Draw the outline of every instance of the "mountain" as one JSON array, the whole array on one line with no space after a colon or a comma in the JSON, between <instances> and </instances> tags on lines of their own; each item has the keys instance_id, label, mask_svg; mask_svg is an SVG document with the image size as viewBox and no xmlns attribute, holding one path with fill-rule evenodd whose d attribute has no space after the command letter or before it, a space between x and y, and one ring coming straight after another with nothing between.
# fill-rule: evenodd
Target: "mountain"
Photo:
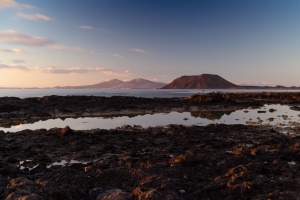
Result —
<instances>
[{"instance_id":1,"label":"mountain","mask_svg":"<svg viewBox=\"0 0 300 200\"><path fill-rule=\"evenodd\" d=\"M84 89L87 88L93 89L92 88L98 89L96 88L112 88L118 85L120 85L124 83L125 82L117 79L113 79L111 80L102 82L97 84L92 85L80 86L76 86L72 88Z\"/></svg>"},{"instance_id":2,"label":"mountain","mask_svg":"<svg viewBox=\"0 0 300 200\"><path fill-rule=\"evenodd\" d=\"M149 80L138 78L139 79L135 79L125 82L124 83L113 87L114 88L128 88L139 89L156 88L160 88L166 85L165 83L158 82L154 82Z\"/></svg>"},{"instance_id":3,"label":"mountain","mask_svg":"<svg viewBox=\"0 0 300 200\"><path fill-rule=\"evenodd\" d=\"M120 89L124 88L129 89L153 89L160 88L166 85L165 83L158 82L154 82L149 80L138 78L139 79L135 79L128 81L122 81L117 79L113 79L109 81L100 82L100 83L92 85L78 86L74 86L58 87L55 88L66 88L71 89L69 88L76 89L104 89L102 88L111 89Z\"/></svg>"},{"instance_id":4,"label":"mountain","mask_svg":"<svg viewBox=\"0 0 300 200\"><path fill-rule=\"evenodd\" d=\"M193 76L182 76L176 79L162 88L163 89L224 89L235 88L240 87L226 80L218 75L206 74L201 74L203 75Z\"/></svg>"},{"instance_id":5,"label":"mountain","mask_svg":"<svg viewBox=\"0 0 300 200\"><path fill-rule=\"evenodd\" d=\"M239 84L239 86L249 86L247 84L241 83L243 84Z\"/></svg>"}]
</instances>

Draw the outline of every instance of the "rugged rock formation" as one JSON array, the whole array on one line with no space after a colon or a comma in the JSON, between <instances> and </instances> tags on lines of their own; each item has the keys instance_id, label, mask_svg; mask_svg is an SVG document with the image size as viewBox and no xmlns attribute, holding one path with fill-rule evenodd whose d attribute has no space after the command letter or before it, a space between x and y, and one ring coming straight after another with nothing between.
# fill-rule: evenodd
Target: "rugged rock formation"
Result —
<instances>
[{"instance_id":1,"label":"rugged rock formation","mask_svg":"<svg viewBox=\"0 0 300 200\"><path fill-rule=\"evenodd\" d=\"M238 87L238 86L232 83L217 75L207 74L201 74L203 75L195 76L183 76L174 80L174 81L167 85L163 87L161 88L163 89L226 89Z\"/></svg>"},{"instance_id":2,"label":"rugged rock formation","mask_svg":"<svg viewBox=\"0 0 300 200\"><path fill-rule=\"evenodd\" d=\"M82 131L76 131L68 137L61 137L56 133L62 129L55 128L51 129L27 130L14 133L5 133L0 142L0 199L43 199L86 200L97 199L142 200L185 200L212 199L216 200L245 199L299 199L300 143L298 134L281 134L270 127L256 127L241 125L220 125L194 126L170 125L162 127L154 127L144 128L137 126L124 126L120 128L108 130L98 129Z\"/></svg>"}]
</instances>

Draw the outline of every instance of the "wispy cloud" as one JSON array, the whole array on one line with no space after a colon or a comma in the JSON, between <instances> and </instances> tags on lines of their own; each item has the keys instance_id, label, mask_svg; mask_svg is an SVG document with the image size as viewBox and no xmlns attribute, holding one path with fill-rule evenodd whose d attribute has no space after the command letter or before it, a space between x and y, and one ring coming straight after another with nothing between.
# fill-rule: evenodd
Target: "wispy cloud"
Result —
<instances>
[{"instance_id":1,"label":"wispy cloud","mask_svg":"<svg viewBox=\"0 0 300 200\"><path fill-rule=\"evenodd\" d=\"M103 32L109 33L113 33L113 31L106 29L102 28L98 29Z\"/></svg>"},{"instance_id":2,"label":"wispy cloud","mask_svg":"<svg viewBox=\"0 0 300 200\"><path fill-rule=\"evenodd\" d=\"M12 65L0 64L0 69L4 69L8 70L25 72L34 73L53 74L78 74L91 73L89 72L96 73L100 73L109 76L131 76L132 74L127 70L124 72L118 72L113 70L102 68L79 68L81 67L73 68L53 67L46 68L36 67L28 67L21 65Z\"/></svg>"},{"instance_id":3,"label":"wispy cloud","mask_svg":"<svg viewBox=\"0 0 300 200\"><path fill-rule=\"evenodd\" d=\"M36 9L36 7L30 5L24 4L20 4L13 0L0 0L0 9L13 8L19 8L32 9Z\"/></svg>"},{"instance_id":4,"label":"wispy cloud","mask_svg":"<svg viewBox=\"0 0 300 200\"><path fill-rule=\"evenodd\" d=\"M17 15L18 17L23 18L29 20L41 20L48 21L52 20L52 18L42 14L27 14L18 12Z\"/></svg>"},{"instance_id":5,"label":"wispy cloud","mask_svg":"<svg viewBox=\"0 0 300 200\"><path fill-rule=\"evenodd\" d=\"M26 66L18 65L12 65L0 64L0 69L14 70L21 71L29 71L29 70Z\"/></svg>"},{"instance_id":6,"label":"wispy cloud","mask_svg":"<svg viewBox=\"0 0 300 200\"><path fill-rule=\"evenodd\" d=\"M115 57L122 58L124 58L124 56L117 54L111 54Z\"/></svg>"},{"instance_id":7,"label":"wispy cloud","mask_svg":"<svg viewBox=\"0 0 300 200\"><path fill-rule=\"evenodd\" d=\"M12 44L40 47L47 47L58 50L69 50L79 52L86 52L86 50L82 48L78 47L72 47L64 45L58 44L53 40L51 39L36 36L32 36L27 34L18 32L13 30L2 30L4 31L0 31L0 42ZM2 52L3 53L13 53L20 54L24 53L22 50L18 49L14 49L12 50L6 50ZM1 50L0 53L1 54Z\"/></svg>"},{"instance_id":8,"label":"wispy cloud","mask_svg":"<svg viewBox=\"0 0 300 200\"><path fill-rule=\"evenodd\" d=\"M91 30L94 28L91 26L78 26L78 28L82 29Z\"/></svg>"},{"instance_id":9,"label":"wispy cloud","mask_svg":"<svg viewBox=\"0 0 300 200\"><path fill-rule=\"evenodd\" d=\"M15 49L9 50L11 49L0 49L0 54L18 54L18 55L26 53L23 51L24 50L13 48Z\"/></svg>"},{"instance_id":10,"label":"wispy cloud","mask_svg":"<svg viewBox=\"0 0 300 200\"><path fill-rule=\"evenodd\" d=\"M112 33L114 32L112 31L107 29L101 28L96 28L92 26L86 25L80 25L82 26L78 26L78 28L88 30L94 30L92 29L96 30L100 30L101 32Z\"/></svg>"},{"instance_id":11,"label":"wispy cloud","mask_svg":"<svg viewBox=\"0 0 300 200\"><path fill-rule=\"evenodd\" d=\"M31 5L26 4L22 4L21 6L26 9L33 10L34 9L38 9L38 8Z\"/></svg>"},{"instance_id":12,"label":"wispy cloud","mask_svg":"<svg viewBox=\"0 0 300 200\"><path fill-rule=\"evenodd\" d=\"M147 51L142 49L137 48L133 48L129 50L131 50L142 54L145 54L150 55L150 52Z\"/></svg>"},{"instance_id":13,"label":"wispy cloud","mask_svg":"<svg viewBox=\"0 0 300 200\"><path fill-rule=\"evenodd\" d=\"M99 73L110 76L127 76L132 75L129 71L121 72L117 72L113 70L102 68L62 68L53 67L49 68L41 68L35 69L37 72L49 74L82 74L91 72L95 73Z\"/></svg>"},{"instance_id":14,"label":"wispy cloud","mask_svg":"<svg viewBox=\"0 0 300 200\"><path fill-rule=\"evenodd\" d=\"M19 59L12 59L11 61L16 64L25 63L25 60Z\"/></svg>"},{"instance_id":15,"label":"wispy cloud","mask_svg":"<svg viewBox=\"0 0 300 200\"><path fill-rule=\"evenodd\" d=\"M51 48L59 50L68 50L80 52L85 52L86 50L82 48L78 47L71 47L63 45L57 44L53 44L55 45L51 45L50 48Z\"/></svg>"},{"instance_id":16,"label":"wispy cloud","mask_svg":"<svg viewBox=\"0 0 300 200\"><path fill-rule=\"evenodd\" d=\"M9 8L13 8L20 7L21 5L13 0L0 0L0 9Z\"/></svg>"},{"instance_id":17,"label":"wispy cloud","mask_svg":"<svg viewBox=\"0 0 300 200\"><path fill-rule=\"evenodd\" d=\"M2 30L4 31L0 31L0 42L15 44L21 45L32 46L46 46L50 45L55 44L55 41L47 38L38 37L36 36L32 36L22 33L12 30Z\"/></svg>"}]
</instances>

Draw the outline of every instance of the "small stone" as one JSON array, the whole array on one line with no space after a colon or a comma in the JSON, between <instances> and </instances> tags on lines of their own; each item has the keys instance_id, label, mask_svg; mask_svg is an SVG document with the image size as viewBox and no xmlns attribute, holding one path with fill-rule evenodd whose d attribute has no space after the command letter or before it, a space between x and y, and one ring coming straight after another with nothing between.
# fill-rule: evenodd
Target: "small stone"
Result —
<instances>
[{"instance_id":1,"label":"small stone","mask_svg":"<svg viewBox=\"0 0 300 200\"><path fill-rule=\"evenodd\" d=\"M59 131L59 136L62 137L69 136L73 133L74 133L72 129L68 126L64 127L66 128L61 129L60 133Z\"/></svg>"},{"instance_id":2,"label":"small stone","mask_svg":"<svg viewBox=\"0 0 300 200\"><path fill-rule=\"evenodd\" d=\"M182 189L178 191L180 192L178 193L184 194L185 192L186 191Z\"/></svg>"},{"instance_id":3,"label":"small stone","mask_svg":"<svg viewBox=\"0 0 300 200\"><path fill-rule=\"evenodd\" d=\"M266 111L259 110L259 111L256 112L258 113L266 113Z\"/></svg>"},{"instance_id":4,"label":"small stone","mask_svg":"<svg viewBox=\"0 0 300 200\"><path fill-rule=\"evenodd\" d=\"M1 130L0 131L0 137L3 137L5 134L5 132Z\"/></svg>"},{"instance_id":5,"label":"small stone","mask_svg":"<svg viewBox=\"0 0 300 200\"><path fill-rule=\"evenodd\" d=\"M84 172L88 172L93 168L91 166L87 166L83 168Z\"/></svg>"},{"instance_id":6,"label":"small stone","mask_svg":"<svg viewBox=\"0 0 300 200\"><path fill-rule=\"evenodd\" d=\"M122 191L124 190L116 189L111 189L113 190L108 190L104 192L97 196L96 200L128 200L130 195L129 193Z\"/></svg>"},{"instance_id":7,"label":"small stone","mask_svg":"<svg viewBox=\"0 0 300 200\"><path fill-rule=\"evenodd\" d=\"M293 161L287 163L290 165L294 165L297 164Z\"/></svg>"}]
</instances>

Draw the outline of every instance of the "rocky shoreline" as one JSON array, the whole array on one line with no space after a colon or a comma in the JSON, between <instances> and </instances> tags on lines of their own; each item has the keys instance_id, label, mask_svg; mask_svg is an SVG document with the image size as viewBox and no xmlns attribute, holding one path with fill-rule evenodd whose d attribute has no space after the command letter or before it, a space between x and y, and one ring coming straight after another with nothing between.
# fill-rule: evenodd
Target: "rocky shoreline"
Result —
<instances>
[{"instance_id":1,"label":"rocky shoreline","mask_svg":"<svg viewBox=\"0 0 300 200\"><path fill-rule=\"evenodd\" d=\"M14 97L0 97L0 125L5 126L13 125L23 123L31 123L42 119L92 117L102 117L146 114L161 113L168 113L173 111L180 112L216 111L231 112L240 109L251 107L258 107L267 104L292 104L297 110L297 105L300 105L300 93L264 93L210 93L205 95L197 94L187 98L142 98L117 96L111 97L79 96L46 96L42 98L28 98L22 99Z\"/></svg>"},{"instance_id":2,"label":"rocky shoreline","mask_svg":"<svg viewBox=\"0 0 300 200\"><path fill-rule=\"evenodd\" d=\"M145 128L138 126L125 126L110 130L100 129L72 131L72 127L20 131L13 133L5 133L0 130L0 199L120 199L167 199L171 200L192 199L300 199L300 172L300 137L299 133L287 134L282 134L272 127L216 124L218 125L195 126L169 125L165 127L153 127ZM209 110L228 111L240 108L254 107L269 103L290 104L296 111L300 102L300 93L213 93L205 95L195 95L189 98L152 99L129 97L80 97L72 96L68 97L52 96L41 98L29 98L23 99L4 97L0 99L0 120L4 121L9 119L28 120L36 118L54 118L63 114L81 116L106 115L116 112L165 112L175 110L182 111L186 110L193 111Z\"/></svg>"}]
</instances>

